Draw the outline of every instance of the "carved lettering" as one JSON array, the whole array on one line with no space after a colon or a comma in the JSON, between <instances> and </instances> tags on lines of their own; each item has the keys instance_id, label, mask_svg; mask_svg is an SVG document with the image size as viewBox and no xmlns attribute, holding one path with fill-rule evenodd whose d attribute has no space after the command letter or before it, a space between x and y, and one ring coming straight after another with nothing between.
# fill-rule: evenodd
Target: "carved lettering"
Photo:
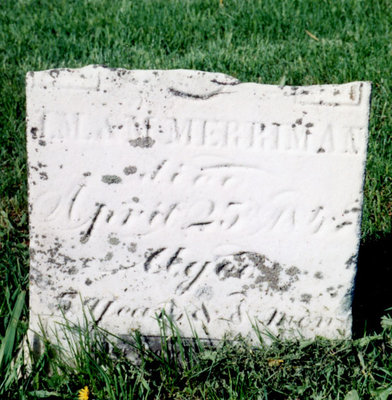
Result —
<instances>
[{"instance_id":1,"label":"carved lettering","mask_svg":"<svg viewBox=\"0 0 392 400\"><path fill-rule=\"evenodd\" d=\"M99 116L80 113L72 114L47 112L45 120L43 137L54 140L62 139L123 142L140 138L150 138L164 144L169 145L220 148L247 149L251 151L300 153L309 154L345 154L356 155L364 145L359 143L359 138L363 136L359 128L349 127L342 129L336 129L331 124L321 129L323 134L315 136L307 126L299 124L284 124L256 122L220 121L213 120L164 118L160 119L147 117L143 118L132 116Z\"/></svg>"}]
</instances>

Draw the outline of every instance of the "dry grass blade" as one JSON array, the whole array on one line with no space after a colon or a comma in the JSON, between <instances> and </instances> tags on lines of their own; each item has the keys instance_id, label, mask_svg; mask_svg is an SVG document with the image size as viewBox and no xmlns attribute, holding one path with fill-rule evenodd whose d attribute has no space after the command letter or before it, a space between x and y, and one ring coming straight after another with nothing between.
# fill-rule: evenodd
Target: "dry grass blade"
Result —
<instances>
[{"instance_id":1,"label":"dry grass blade","mask_svg":"<svg viewBox=\"0 0 392 400\"><path fill-rule=\"evenodd\" d=\"M305 30L305 32L308 36L317 41L319 41L319 39L313 34L307 30Z\"/></svg>"}]
</instances>

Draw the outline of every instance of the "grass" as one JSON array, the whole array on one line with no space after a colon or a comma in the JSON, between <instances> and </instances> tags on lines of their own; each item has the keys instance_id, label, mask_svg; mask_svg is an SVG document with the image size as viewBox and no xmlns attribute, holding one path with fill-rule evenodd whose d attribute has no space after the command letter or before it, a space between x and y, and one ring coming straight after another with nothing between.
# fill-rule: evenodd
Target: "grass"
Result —
<instances>
[{"instance_id":1,"label":"grass","mask_svg":"<svg viewBox=\"0 0 392 400\"><path fill-rule=\"evenodd\" d=\"M152 352L136 333L128 344L139 359L138 363L130 362L118 346L118 339L94 326L87 330L65 323L64 329L68 336L68 352L63 354L59 346L47 343L44 352L34 364L32 372L20 384L19 389L29 398L74 398L79 389L88 386L93 398L100 399L295 399L362 399L366 398L387 399L392 390L391 352L392 342L392 318L384 318L382 332L377 335L369 336L353 341L331 341L320 338L301 342L284 342L276 341L270 346L259 345L251 347L245 342L240 340L235 343L223 341L216 347L208 347L196 337L191 343L182 341L176 328L166 316L157 319L161 329L161 350Z\"/></svg>"},{"instance_id":2,"label":"grass","mask_svg":"<svg viewBox=\"0 0 392 400\"><path fill-rule=\"evenodd\" d=\"M23 370L19 348L27 328L28 308L28 236L24 78L27 71L63 67L75 68L90 64L101 64L132 69L159 69L186 68L227 73L243 81L253 81L273 84L302 85L368 80L373 82L373 92L361 243L364 248L371 243L386 243L380 250L386 252L392 237L392 117L391 109L392 11L389 0L240 0L215 0L141 0L137 1L79 0L3 0L0 4L0 316L0 397L5 398L76 398L77 390L88 384L95 398L161 398L326 399L387 398L392 388L391 320L385 318L376 335L364 336L354 341L332 342L319 339L309 343L277 343L270 348L249 349L244 343L236 345L225 343L216 349L187 349L177 362L166 348L159 357L147 352L143 366L137 367L121 357L115 360L107 356L100 333L90 338L82 334L79 349L73 360L76 365L68 364L49 347L30 372ZM368 267L381 269L387 266L372 264L377 255L370 254ZM274 366L269 360L284 360Z\"/></svg>"}]
</instances>

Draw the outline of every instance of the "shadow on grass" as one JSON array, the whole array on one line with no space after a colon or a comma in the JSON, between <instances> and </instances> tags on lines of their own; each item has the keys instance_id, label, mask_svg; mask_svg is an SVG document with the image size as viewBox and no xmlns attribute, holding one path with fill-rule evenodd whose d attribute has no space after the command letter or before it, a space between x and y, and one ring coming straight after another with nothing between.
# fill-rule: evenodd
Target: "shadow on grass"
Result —
<instances>
[{"instance_id":1,"label":"shadow on grass","mask_svg":"<svg viewBox=\"0 0 392 400\"><path fill-rule=\"evenodd\" d=\"M366 241L360 245L358 260L358 266L353 303L353 337L361 337L364 333L368 334L381 331L380 321L382 316L386 314L385 310L392 307L392 234L384 235L380 238Z\"/></svg>"}]
</instances>

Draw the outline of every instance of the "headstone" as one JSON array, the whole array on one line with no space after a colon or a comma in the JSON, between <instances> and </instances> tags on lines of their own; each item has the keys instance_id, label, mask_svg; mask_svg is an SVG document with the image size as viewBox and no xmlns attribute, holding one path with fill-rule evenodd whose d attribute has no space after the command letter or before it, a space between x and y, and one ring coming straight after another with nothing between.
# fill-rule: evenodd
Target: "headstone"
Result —
<instances>
[{"instance_id":1,"label":"headstone","mask_svg":"<svg viewBox=\"0 0 392 400\"><path fill-rule=\"evenodd\" d=\"M98 325L120 336L136 330L147 336L160 335L156 317L164 308L186 338L197 332L200 338L255 337L254 324L284 338L322 336L331 338L351 336L351 301L359 240L368 129L370 82L300 87L278 86L244 83L223 74L184 70L129 70L90 66L80 69L60 69L27 73L27 139L29 170L30 251L30 327L37 332L41 324L50 331L64 316L74 322L82 321L83 307L90 309Z\"/></svg>"}]
</instances>

